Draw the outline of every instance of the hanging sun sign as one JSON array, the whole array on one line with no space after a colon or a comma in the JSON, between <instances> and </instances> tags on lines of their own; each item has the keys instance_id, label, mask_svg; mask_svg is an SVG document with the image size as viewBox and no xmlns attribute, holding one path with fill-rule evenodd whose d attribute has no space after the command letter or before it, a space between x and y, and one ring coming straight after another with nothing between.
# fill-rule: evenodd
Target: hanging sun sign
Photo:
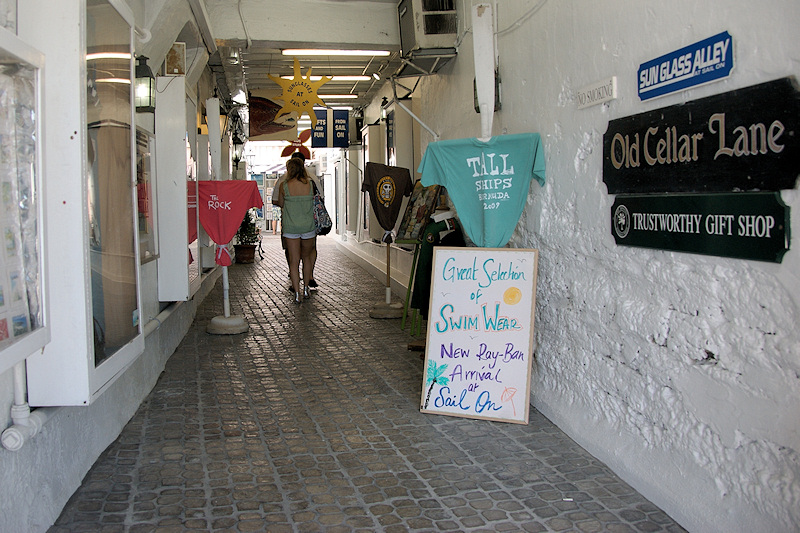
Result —
<instances>
[{"instance_id":1,"label":"hanging sun sign","mask_svg":"<svg viewBox=\"0 0 800 533\"><path fill-rule=\"evenodd\" d=\"M422 412L527 424L528 420L538 250L533 249L435 247L431 278L432 282L426 348L425 370L420 407Z\"/></svg>"},{"instance_id":2,"label":"hanging sun sign","mask_svg":"<svg viewBox=\"0 0 800 533\"><path fill-rule=\"evenodd\" d=\"M326 106L317 94L317 89L332 79L331 77L323 77L319 80L315 82L311 81L311 67L307 70L306 77L302 76L298 59L294 57L294 77L291 79L285 79L268 74L268 77L282 87L283 92L280 98L284 101L284 105L277 114L279 117L282 113L296 111L298 114L298 119L304 112L308 115L312 122L312 128L316 126L317 119L313 109L315 105Z\"/></svg>"}]
</instances>

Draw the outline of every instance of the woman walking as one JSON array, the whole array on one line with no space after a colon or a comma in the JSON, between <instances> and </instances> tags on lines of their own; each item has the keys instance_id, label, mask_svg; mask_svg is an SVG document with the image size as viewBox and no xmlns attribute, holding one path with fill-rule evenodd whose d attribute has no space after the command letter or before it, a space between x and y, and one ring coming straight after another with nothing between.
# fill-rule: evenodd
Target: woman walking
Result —
<instances>
[{"instance_id":1,"label":"woman walking","mask_svg":"<svg viewBox=\"0 0 800 533\"><path fill-rule=\"evenodd\" d=\"M281 225L282 235L286 242L291 282L295 297L295 303L301 303L301 298L309 298L308 280L313 278L313 254L316 248L316 234L313 213L313 189L310 176L306 172L303 161L298 158L291 158L286 163L287 173L279 187L278 197L275 204L282 208L282 221ZM303 279L305 283L301 296L299 267L301 260L303 265Z\"/></svg>"}]
</instances>

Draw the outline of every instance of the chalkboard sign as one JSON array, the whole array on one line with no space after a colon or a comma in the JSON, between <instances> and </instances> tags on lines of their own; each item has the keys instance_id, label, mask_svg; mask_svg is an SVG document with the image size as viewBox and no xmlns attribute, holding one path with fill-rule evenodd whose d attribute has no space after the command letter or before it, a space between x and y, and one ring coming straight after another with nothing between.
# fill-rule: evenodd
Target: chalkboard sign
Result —
<instances>
[{"instance_id":1,"label":"chalkboard sign","mask_svg":"<svg viewBox=\"0 0 800 533\"><path fill-rule=\"evenodd\" d=\"M530 382L538 250L530 249L436 247L434 252L425 362L421 400L421 412L527 424L529 413Z\"/></svg>"}]
</instances>

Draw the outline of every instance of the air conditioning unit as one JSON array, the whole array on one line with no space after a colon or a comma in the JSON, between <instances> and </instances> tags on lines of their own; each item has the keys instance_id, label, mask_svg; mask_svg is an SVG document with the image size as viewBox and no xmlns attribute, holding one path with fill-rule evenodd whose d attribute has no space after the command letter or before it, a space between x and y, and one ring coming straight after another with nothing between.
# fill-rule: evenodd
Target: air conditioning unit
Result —
<instances>
[{"instance_id":1,"label":"air conditioning unit","mask_svg":"<svg viewBox=\"0 0 800 533\"><path fill-rule=\"evenodd\" d=\"M413 50L437 48L450 48L454 46L457 35L457 18L455 0L401 0L398 5L398 12L400 27L401 55L406 58Z\"/></svg>"}]
</instances>

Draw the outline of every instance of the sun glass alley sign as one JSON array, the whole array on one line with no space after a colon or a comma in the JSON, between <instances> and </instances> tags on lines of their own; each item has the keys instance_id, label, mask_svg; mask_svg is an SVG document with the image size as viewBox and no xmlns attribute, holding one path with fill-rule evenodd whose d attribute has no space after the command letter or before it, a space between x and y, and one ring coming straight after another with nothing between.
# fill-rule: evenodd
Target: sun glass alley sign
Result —
<instances>
[{"instance_id":1,"label":"sun glass alley sign","mask_svg":"<svg viewBox=\"0 0 800 533\"><path fill-rule=\"evenodd\" d=\"M610 195L637 195L636 199L618 197L612 210L612 232L618 244L736 257L779 262L788 244L788 208L781 203L779 195L771 195L766 199L755 199L756 192L794 189L800 169L800 98L792 77L773 81L681 104L611 121L603 139L603 179ZM713 198L697 199L709 193L727 193L727 211ZM655 223L659 216L669 214L670 224ZM629 226L625 226L625 211L620 209L624 202L630 215ZM723 230L715 229L713 220L726 220ZM681 193L669 200L656 193ZM770 240L770 245L753 244ZM753 211L748 204L764 211Z\"/></svg>"},{"instance_id":2,"label":"sun glass alley sign","mask_svg":"<svg viewBox=\"0 0 800 533\"><path fill-rule=\"evenodd\" d=\"M730 75L734 65L732 39L728 32L723 32L640 65L638 72L638 93L641 100L645 100L726 78Z\"/></svg>"}]
</instances>

